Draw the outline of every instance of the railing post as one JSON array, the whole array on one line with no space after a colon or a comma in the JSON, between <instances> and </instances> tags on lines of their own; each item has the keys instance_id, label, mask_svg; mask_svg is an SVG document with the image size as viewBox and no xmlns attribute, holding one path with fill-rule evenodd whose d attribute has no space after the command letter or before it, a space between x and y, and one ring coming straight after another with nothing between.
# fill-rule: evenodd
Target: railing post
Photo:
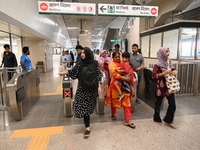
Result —
<instances>
[{"instance_id":1,"label":"railing post","mask_svg":"<svg viewBox=\"0 0 200 150\"><path fill-rule=\"evenodd\" d=\"M5 68L4 66L3 70L2 74L3 72L3 77L2 77L4 85L3 83L3 91L4 95L3 98L4 96L3 101L5 106L9 106L9 101L7 100L9 100L7 92L6 85L8 82L8 72L6 66Z\"/></svg>"}]
</instances>

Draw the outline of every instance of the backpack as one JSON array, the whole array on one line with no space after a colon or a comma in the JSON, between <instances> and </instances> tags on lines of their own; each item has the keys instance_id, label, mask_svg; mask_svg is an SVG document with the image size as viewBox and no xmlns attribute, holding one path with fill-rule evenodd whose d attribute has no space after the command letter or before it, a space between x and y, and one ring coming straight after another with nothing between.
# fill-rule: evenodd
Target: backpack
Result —
<instances>
[{"instance_id":1,"label":"backpack","mask_svg":"<svg viewBox=\"0 0 200 150\"><path fill-rule=\"evenodd\" d=\"M81 84L81 89L84 91L97 90L98 88L97 70L97 67L98 63L99 62L95 61L91 64L81 64L84 65L84 66L81 72L81 79L82 77Z\"/></svg>"}]
</instances>

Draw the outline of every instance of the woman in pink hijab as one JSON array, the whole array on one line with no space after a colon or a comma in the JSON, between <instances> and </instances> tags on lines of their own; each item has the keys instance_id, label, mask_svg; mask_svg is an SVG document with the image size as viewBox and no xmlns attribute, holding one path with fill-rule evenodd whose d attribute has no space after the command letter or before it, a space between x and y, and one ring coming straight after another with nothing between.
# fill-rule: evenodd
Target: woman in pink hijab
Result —
<instances>
[{"instance_id":1,"label":"woman in pink hijab","mask_svg":"<svg viewBox=\"0 0 200 150\"><path fill-rule=\"evenodd\" d=\"M160 109L162 102L163 98L166 97L169 105L167 110L166 115L163 120L167 126L168 125L174 129L176 128L173 123L174 115L176 108L175 99L175 95L173 94L169 94L167 89L165 77L166 74L170 74L175 75L177 72L172 64L170 59L168 58L170 53L170 51L168 47L161 47L157 52L157 61L154 67L152 74L152 78L156 79L156 83L155 90L156 99L154 111L154 122L160 125L162 125L162 120L160 116Z\"/></svg>"},{"instance_id":2,"label":"woman in pink hijab","mask_svg":"<svg viewBox=\"0 0 200 150\"><path fill-rule=\"evenodd\" d=\"M109 84L110 84L110 77L108 67L109 63L110 65L111 59L107 56L107 52L106 50L102 50L100 53L100 57L99 57L98 61L100 68L101 71L105 73L106 79L105 83L106 83L104 87L104 96L106 96Z\"/></svg>"}]
</instances>

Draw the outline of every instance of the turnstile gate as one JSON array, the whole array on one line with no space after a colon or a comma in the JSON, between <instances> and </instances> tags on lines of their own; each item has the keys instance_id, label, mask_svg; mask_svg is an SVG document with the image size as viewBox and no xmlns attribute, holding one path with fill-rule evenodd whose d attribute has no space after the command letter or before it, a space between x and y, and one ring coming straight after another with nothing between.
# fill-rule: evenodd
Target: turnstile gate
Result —
<instances>
[{"instance_id":1,"label":"turnstile gate","mask_svg":"<svg viewBox=\"0 0 200 150\"><path fill-rule=\"evenodd\" d=\"M40 82L39 73L37 70L31 70L27 72L17 73L12 77L12 78L7 84L6 86L8 94L10 106L11 113L14 120L22 120L32 107L39 98L40 97L39 86Z\"/></svg>"}]
</instances>

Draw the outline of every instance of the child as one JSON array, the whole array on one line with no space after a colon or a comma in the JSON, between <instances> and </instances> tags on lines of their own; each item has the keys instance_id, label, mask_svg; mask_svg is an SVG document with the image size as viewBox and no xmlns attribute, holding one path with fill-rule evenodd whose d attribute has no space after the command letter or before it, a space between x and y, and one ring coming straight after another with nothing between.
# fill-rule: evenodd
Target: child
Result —
<instances>
[{"instance_id":1,"label":"child","mask_svg":"<svg viewBox=\"0 0 200 150\"><path fill-rule=\"evenodd\" d=\"M124 52L122 55L122 62L123 62L121 66L120 67L116 69L114 69L122 75L125 76L131 76L132 79L133 77L133 71L129 64L130 54L128 52ZM132 92L132 96L136 95L135 94L133 86L133 78L132 80L131 78L132 82L131 81L129 82L118 79L114 82L114 84L119 94L118 101L119 101L124 97L124 93L123 95L122 92L118 84L123 82L123 83L127 85L127 87L130 87Z\"/></svg>"}]
</instances>

